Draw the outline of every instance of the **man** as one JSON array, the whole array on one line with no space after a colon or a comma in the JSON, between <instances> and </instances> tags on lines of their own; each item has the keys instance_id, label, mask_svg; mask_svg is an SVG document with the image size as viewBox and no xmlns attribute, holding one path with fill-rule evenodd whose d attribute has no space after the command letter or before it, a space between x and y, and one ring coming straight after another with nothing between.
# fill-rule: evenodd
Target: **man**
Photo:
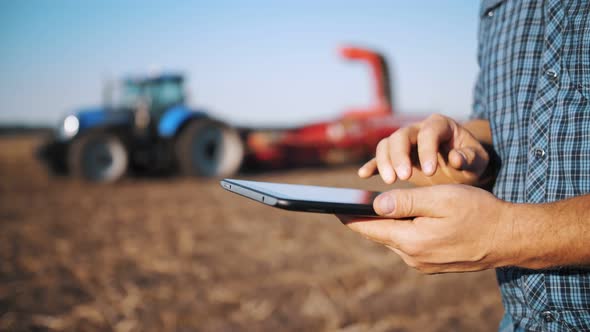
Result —
<instances>
[{"instance_id":1,"label":"man","mask_svg":"<svg viewBox=\"0 0 590 332\"><path fill-rule=\"evenodd\" d=\"M478 58L480 69L476 85L472 120L462 125L445 116L435 115L422 122L400 130L378 144L375 158L358 170L361 177L368 177L378 171L385 182L392 183L398 179L439 185L409 189L392 190L381 195L374 202L375 209L384 219L366 219L341 216L342 221L352 229L396 252L407 264L427 273L460 272L495 268L506 312L499 329L505 331L541 330L546 331L590 330L590 268L590 236L590 101L590 1L586 0L483 0L481 12ZM493 194L469 184L484 185L495 179Z\"/></svg>"}]
</instances>

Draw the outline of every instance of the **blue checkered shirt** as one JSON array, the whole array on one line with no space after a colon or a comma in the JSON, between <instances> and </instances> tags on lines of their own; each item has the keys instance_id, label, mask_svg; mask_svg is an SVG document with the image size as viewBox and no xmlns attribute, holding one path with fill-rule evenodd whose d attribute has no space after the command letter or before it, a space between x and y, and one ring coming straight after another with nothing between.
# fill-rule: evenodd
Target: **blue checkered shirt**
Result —
<instances>
[{"instance_id":1,"label":"blue checkered shirt","mask_svg":"<svg viewBox=\"0 0 590 332\"><path fill-rule=\"evenodd\" d=\"M481 8L478 53L480 70L476 84L473 118L489 119L493 136L493 145L501 160L501 166L494 188L494 194L504 200L521 203L539 203L555 201L590 193L590 0L483 0ZM580 268L566 267L547 270L530 270L513 267L497 269L497 276L506 313L499 329L507 331L535 330L544 331L590 331L590 270Z\"/></svg>"}]
</instances>

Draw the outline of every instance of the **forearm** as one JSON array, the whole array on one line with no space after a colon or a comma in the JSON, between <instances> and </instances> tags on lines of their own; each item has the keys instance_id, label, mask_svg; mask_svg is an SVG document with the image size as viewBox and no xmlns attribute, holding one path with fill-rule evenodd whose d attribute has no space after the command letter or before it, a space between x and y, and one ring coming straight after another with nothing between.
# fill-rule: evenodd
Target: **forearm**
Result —
<instances>
[{"instance_id":1,"label":"forearm","mask_svg":"<svg viewBox=\"0 0 590 332\"><path fill-rule=\"evenodd\" d=\"M507 242L507 246L512 246L513 257L508 260L509 264L526 268L539 269L561 266L590 266L590 194L552 203L540 204L508 204L507 213L504 220L510 229L509 233L512 244Z\"/></svg>"}]
</instances>

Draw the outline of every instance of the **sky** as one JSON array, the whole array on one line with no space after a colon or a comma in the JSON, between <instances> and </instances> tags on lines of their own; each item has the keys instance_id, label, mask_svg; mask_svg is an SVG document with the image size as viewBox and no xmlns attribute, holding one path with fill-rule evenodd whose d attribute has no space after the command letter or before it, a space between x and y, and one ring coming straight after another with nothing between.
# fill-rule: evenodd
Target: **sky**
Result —
<instances>
[{"instance_id":1,"label":"sky","mask_svg":"<svg viewBox=\"0 0 590 332\"><path fill-rule=\"evenodd\" d=\"M387 55L393 80L395 109L399 112L441 113L460 118L468 115L472 104L473 84L477 72L476 45L478 2L473 0L387 0L349 1L345 0L251 1L212 0L207 1L112 1L41 0L37 1L2 0L0 8L0 123L56 124L63 116L78 109L101 104L102 86L106 80L156 71L184 72L188 79L189 104L196 109L204 109L214 116L234 124L247 125L297 125L316 120L333 118L347 109L370 105L373 96L369 69L362 64L346 61L338 55L338 46L357 45L375 48Z\"/></svg>"}]
</instances>

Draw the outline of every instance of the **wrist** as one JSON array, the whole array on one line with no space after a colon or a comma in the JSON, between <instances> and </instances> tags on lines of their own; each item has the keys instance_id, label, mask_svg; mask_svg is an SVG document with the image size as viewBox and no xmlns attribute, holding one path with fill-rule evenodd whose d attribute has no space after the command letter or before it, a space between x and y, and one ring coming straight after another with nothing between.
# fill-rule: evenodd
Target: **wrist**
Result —
<instances>
[{"instance_id":1,"label":"wrist","mask_svg":"<svg viewBox=\"0 0 590 332\"><path fill-rule=\"evenodd\" d=\"M531 269L541 269L551 267L555 265L553 256L560 245L558 237L554 232L547 228L546 218L549 214L541 210L541 206L537 204L511 203L506 203L508 206L504 211L503 217L508 228L507 243L507 249L505 253L505 259L502 266L516 266Z\"/></svg>"},{"instance_id":2,"label":"wrist","mask_svg":"<svg viewBox=\"0 0 590 332\"><path fill-rule=\"evenodd\" d=\"M526 248L525 243L526 239L522 230L521 218L519 217L522 212L522 206L518 204L501 201L500 205L498 209L498 235L499 241L497 241L496 249L499 254L495 267L516 266L521 266L523 262L527 260L524 256L526 256Z\"/></svg>"}]
</instances>

